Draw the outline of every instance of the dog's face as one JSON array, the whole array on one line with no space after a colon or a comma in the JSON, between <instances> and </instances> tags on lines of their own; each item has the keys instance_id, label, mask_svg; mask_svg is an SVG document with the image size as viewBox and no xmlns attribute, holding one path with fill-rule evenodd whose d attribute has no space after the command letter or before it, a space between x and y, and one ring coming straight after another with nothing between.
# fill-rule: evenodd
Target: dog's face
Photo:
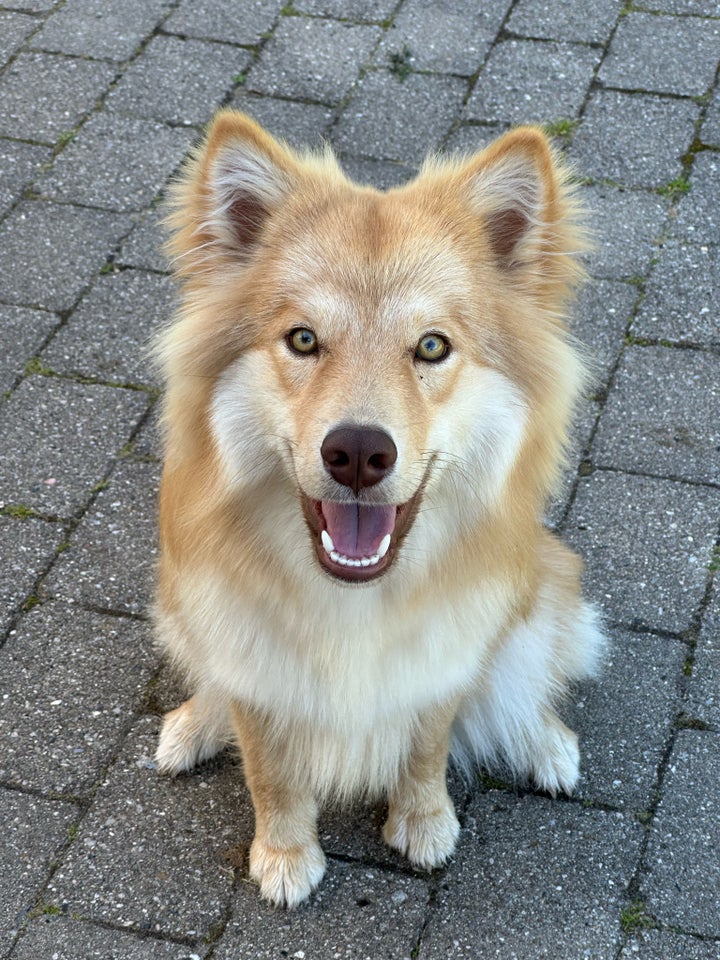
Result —
<instances>
[{"instance_id":1,"label":"dog's face","mask_svg":"<svg viewBox=\"0 0 720 960\"><path fill-rule=\"evenodd\" d=\"M188 277L192 300L211 314L195 342L198 357L213 356L210 426L229 484L240 490L291 488L323 571L342 581L356 583L382 577L402 553L402 542L441 492L455 501L457 521L471 523L504 489L525 437L536 388L538 333L531 331L528 304L541 304L544 282L538 268L552 251L544 226L555 188L549 154L540 136L527 131L483 162L430 166L412 185L384 194L346 182L331 157L300 160L274 142L246 118L227 114L217 123L199 163L196 178L204 186L193 223L194 247L181 251L191 262L179 270Z\"/></svg>"}]
</instances>

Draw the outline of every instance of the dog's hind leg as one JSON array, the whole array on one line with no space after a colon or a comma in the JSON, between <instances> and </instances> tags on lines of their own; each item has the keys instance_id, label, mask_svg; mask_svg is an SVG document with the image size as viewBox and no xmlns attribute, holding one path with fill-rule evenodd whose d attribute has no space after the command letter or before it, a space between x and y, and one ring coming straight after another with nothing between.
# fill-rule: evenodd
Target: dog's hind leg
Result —
<instances>
[{"instance_id":1,"label":"dog's hind leg","mask_svg":"<svg viewBox=\"0 0 720 960\"><path fill-rule=\"evenodd\" d=\"M155 761L161 773L175 774L192 769L196 765L214 756L233 740L229 701L213 688L204 687L176 709L166 714L163 721Z\"/></svg>"},{"instance_id":2,"label":"dog's hind leg","mask_svg":"<svg viewBox=\"0 0 720 960\"><path fill-rule=\"evenodd\" d=\"M457 705L453 702L430 711L419 719L406 767L401 771L397 783L389 793L389 810L383 833L386 843L407 857L413 864L429 870L443 864L454 850L460 829L453 804L447 792L446 777L451 728Z\"/></svg>"}]
</instances>

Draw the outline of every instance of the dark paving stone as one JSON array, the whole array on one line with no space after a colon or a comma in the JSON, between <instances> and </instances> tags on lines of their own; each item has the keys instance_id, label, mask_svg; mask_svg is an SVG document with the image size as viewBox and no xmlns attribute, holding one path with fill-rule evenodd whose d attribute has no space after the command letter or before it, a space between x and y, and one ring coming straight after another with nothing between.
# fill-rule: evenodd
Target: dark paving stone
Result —
<instances>
[{"instance_id":1,"label":"dark paving stone","mask_svg":"<svg viewBox=\"0 0 720 960\"><path fill-rule=\"evenodd\" d=\"M49 564L65 535L62 525L31 519L22 519L14 517L0 516L0 634L4 635L18 609L30 596L36 579Z\"/></svg>"},{"instance_id":2,"label":"dark paving stone","mask_svg":"<svg viewBox=\"0 0 720 960\"><path fill-rule=\"evenodd\" d=\"M690 191L681 198L678 204L677 219L672 228L673 235L696 243L718 243L720 239L720 210L717 203L717 198L720 187L720 154L708 150L695 156L690 178Z\"/></svg>"},{"instance_id":3,"label":"dark paving stone","mask_svg":"<svg viewBox=\"0 0 720 960\"><path fill-rule=\"evenodd\" d=\"M126 741L125 748L104 781L68 855L50 883L46 898L76 916L175 938L203 938L224 920L233 898L233 874L227 854L240 843L250 844L253 820L249 797L243 786L241 772L231 763L207 764L192 774L173 778L159 776L152 760L156 747L159 720L148 718L141 720Z\"/></svg>"},{"instance_id":4,"label":"dark paving stone","mask_svg":"<svg viewBox=\"0 0 720 960\"><path fill-rule=\"evenodd\" d=\"M720 483L720 358L707 353L661 347L631 347L624 352L598 428L593 447L593 462L598 465L701 482Z\"/></svg>"},{"instance_id":5,"label":"dark paving stone","mask_svg":"<svg viewBox=\"0 0 720 960\"><path fill-rule=\"evenodd\" d=\"M253 45L258 44L273 25L278 15L283 0L244 0L243 4L229 3L199 3L195 0L181 0L176 9L164 23L164 29L169 32L174 32L187 36L238 44Z\"/></svg>"},{"instance_id":6,"label":"dark paving stone","mask_svg":"<svg viewBox=\"0 0 720 960\"><path fill-rule=\"evenodd\" d=\"M692 937L661 930L648 930L632 937L617 960L717 960L720 955L717 941L703 941Z\"/></svg>"},{"instance_id":7,"label":"dark paving stone","mask_svg":"<svg viewBox=\"0 0 720 960\"><path fill-rule=\"evenodd\" d=\"M152 39L141 57L131 64L120 81L107 98L106 105L109 110L138 117L185 125L204 124L232 89L236 78L246 70L251 60L250 51L223 44L160 35Z\"/></svg>"},{"instance_id":8,"label":"dark paving stone","mask_svg":"<svg viewBox=\"0 0 720 960\"><path fill-rule=\"evenodd\" d=\"M57 0L13 0L12 5L14 9L35 12L42 12L47 11L57 4Z\"/></svg>"},{"instance_id":9,"label":"dark paving stone","mask_svg":"<svg viewBox=\"0 0 720 960\"><path fill-rule=\"evenodd\" d=\"M510 0L492 0L481 4L469 5L463 0L447 0L439 4L430 0L409 0L403 4L385 35L376 56L377 62L385 66L391 66L393 56L398 57L405 63L417 70L469 76L479 69L509 9ZM459 36L463 38L462 43L458 43Z\"/></svg>"},{"instance_id":10,"label":"dark paving stone","mask_svg":"<svg viewBox=\"0 0 720 960\"><path fill-rule=\"evenodd\" d=\"M208 948L204 945L192 948L136 935L115 929L109 929L61 916L47 916L32 922L13 952L13 960L38 960L46 957L55 960L113 960L118 957L124 960L199 960L206 956Z\"/></svg>"},{"instance_id":11,"label":"dark paving stone","mask_svg":"<svg viewBox=\"0 0 720 960\"><path fill-rule=\"evenodd\" d=\"M700 131L699 138L702 143L714 146L720 146L720 94L717 90L709 107Z\"/></svg>"},{"instance_id":12,"label":"dark paving stone","mask_svg":"<svg viewBox=\"0 0 720 960\"><path fill-rule=\"evenodd\" d=\"M613 187L597 185L583 189L579 195L589 210L593 233L593 249L585 257L590 273L594 276L615 279L634 279L647 271L651 261L657 254L664 232L667 215L667 200L652 193L619 190Z\"/></svg>"},{"instance_id":13,"label":"dark paving stone","mask_svg":"<svg viewBox=\"0 0 720 960\"><path fill-rule=\"evenodd\" d=\"M64 310L71 306L94 274L99 270L122 236L129 231L132 222L125 216L73 206L34 201L20 203L0 226L0 300L55 310Z\"/></svg>"},{"instance_id":14,"label":"dark paving stone","mask_svg":"<svg viewBox=\"0 0 720 960\"><path fill-rule=\"evenodd\" d=\"M391 17L397 6L397 0L294 0L293 7L300 12L325 17L334 17L340 19L379 21L383 21Z\"/></svg>"},{"instance_id":15,"label":"dark paving stone","mask_svg":"<svg viewBox=\"0 0 720 960\"><path fill-rule=\"evenodd\" d=\"M615 91L600 90L594 94L585 109L582 122L572 141L568 155L583 176L611 180L625 186L638 187L661 187L680 177L683 172L682 159L692 144L700 108L694 102L644 95L630 95Z\"/></svg>"},{"instance_id":16,"label":"dark paving stone","mask_svg":"<svg viewBox=\"0 0 720 960\"><path fill-rule=\"evenodd\" d=\"M585 591L589 598L597 602L609 620L681 633L688 628L704 593L720 503L720 491L665 480L597 471L579 482L577 496L563 531L564 537L579 550L586 562Z\"/></svg>"},{"instance_id":17,"label":"dark paving stone","mask_svg":"<svg viewBox=\"0 0 720 960\"><path fill-rule=\"evenodd\" d=\"M296 101L248 95L244 89L238 92L231 106L249 114L272 134L288 143L295 148L318 147L326 137L328 128L333 118L333 111L325 106Z\"/></svg>"},{"instance_id":18,"label":"dark paving stone","mask_svg":"<svg viewBox=\"0 0 720 960\"><path fill-rule=\"evenodd\" d=\"M101 0L67 0L46 22L42 30L33 39L33 46L50 51L96 58L106 58L121 61L130 57L155 28L171 7L169 0L123 0L122 6L116 6Z\"/></svg>"},{"instance_id":19,"label":"dark paving stone","mask_svg":"<svg viewBox=\"0 0 720 960\"><path fill-rule=\"evenodd\" d=\"M0 216L6 213L10 208L23 194L24 188L28 187L41 170L41 166L51 160L52 152L47 148L16 141L0 139Z\"/></svg>"},{"instance_id":20,"label":"dark paving stone","mask_svg":"<svg viewBox=\"0 0 720 960\"><path fill-rule=\"evenodd\" d=\"M89 789L98 778L126 731L129 716L140 706L156 663L149 626L124 618L103 616L64 604L48 603L32 608L0 652L0 736L4 745L0 763L0 779L4 784L47 793L79 794Z\"/></svg>"},{"instance_id":21,"label":"dark paving stone","mask_svg":"<svg viewBox=\"0 0 720 960\"><path fill-rule=\"evenodd\" d=\"M623 5L621 0L598 0L591 5L571 4L561 0L520 0L514 6L505 28L516 34L538 39L566 40L590 43L602 43L607 40Z\"/></svg>"},{"instance_id":22,"label":"dark paving stone","mask_svg":"<svg viewBox=\"0 0 720 960\"><path fill-rule=\"evenodd\" d=\"M466 83L459 78L411 74L401 82L394 74L384 71L369 72L362 80L352 100L346 108L332 134L332 141L340 151L376 159L395 160L410 166L418 165L428 152L440 146L461 106L466 92Z\"/></svg>"},{"instance_id":23,"label":"dark paving stone","mask_svg":"<svg viewBox=\"0 0 720 960\"><path fill-rule=\"evenodd\" d=\"M102 480L118 450L129 436L148 406L148 396L138 391L77 383L51 377L33 376L23 381L0 412L0 425L4 438L3 456L0 460L0 500L67 517L88 500L95 484Z\"/></svg>"},{"instance_id":24,"label":"dark paving stone","mask_svg":"<svg viewBox=\"0 0 720 960\"><path fill-rule=\"evenodd\" d=\"M686 932L715 937L720 937L720 900L717 895L720 883L720 734L686 729L678 733L663 785L661 801L652 828L646 859L646 876L641 879L641 891L649 912L664 924L676 927Z\"/></svg>"},{"instance_id":25,"label":"dark paving stone","mask_svg":"<svg viewBox=\"0 0 720 960\"><path fill-rule=\"evenodd\" d=\"M450 153L471 154L483 149L504 132L504 127L500 124L483 125L471 124L462 124L450 134L443 146L443 152Z\"/></svg>"},{"instance_id":26,"label":"dark paving stone","mask_svg":"<svg viewBox=\"0 0 720 960\"><path fill-rule=\"evenodd\" d=\"M594 960L614 960L620 945L619 914L624 904L625 888L633 873L641 839L641 828L628 817L530 796L521 799L494 791L475 800L468 809L455 861L440 882L436 903L418 953L418 960L445 960L472 957L530 960L583 957L590 943Z\"/></svg>"},{"instance_id":27,"label":"dark paving stone","mask_svg":"<svg viewBox=\"0 0 720 960\"><path fill-rule=\"evenodd\" d=\"M3 104L3 110L0 114L0 135L54 144L61 135L71 133L104 93L115 75L115 67L103 62L69 58L43 53L20 54L0 78L0 100Z\"/></svg>"},{"instance_id":28,"label":"dark paving stone","mask_svg":"<svg viewBox=\"0 0 720 960\"><path fill-rule=\"evenodd\" d=\"M606 384L619 352L624 344L625 334L638 293L637 288L629 284L608 280L590 279L581 289L576 303L571 308L570 330L587 349L586 353L592 379L588 387L591 394Z\"/></svg>"},{"instance_id":29,"label":"dark paving stone","mask_svg":"<svg viewBox=\"0 0 720 960\"><path fill-rule=\"evenodd\" d=\"M55 857L67 841L68 831L79 816L79 811L69 803L54 802L0 788L0 814L4 828L3 842L0 846L0 870L3 880L0 890L0 949L4 957L28 912L33 908L48 877Z\"/></svg>"},{"instance_id":30,"label":"dark paving stone","mask_svg":"<svg viewBox=\"0 0 720 960\"><path fill-rule=\"evenodd\" d=\"M536 41L508 40L495 45L485 66L481 72L465 109L465 118L512 125L526 123L547 123L577 116L600 58L599 50L582 45Z\"/></svg>"},{"instance_id":31,"label":"dark paving stone","mask_svg":"<svg viewBox=\"0 0 720 960\"><path fill-rule=\"evenodd\" d=\"M278 96L284 96L296 99L309 99L332 104L342 100L356 81L361 67L367 62L381 35L380 28L367 25L355 25L333 20L324 20L299 17L285 17L280 22L257 64L248 73L247 90Z\"/></svg>"},{"instance_id":32,"label":"dark paving stone","mask_svg":"<svg viewBox=\"0 0 720 960\"><path fill-rule=\"evenodd\" d=\"M2 334L4 349L0 356L0 392L9 389L25 368L26 362L36 354L49 334L61 322L54 313L0 304L0 327Z\"/></svg>"},{"instance_id":33,"label":"dark paving stone","mask_svg":"<svg viewBox=\"0 0 720 960\"><path fill-rule=\"evenodd\" d=\"M720 286L720 247L691 245L668 241L661 251L658 264L651 276L637 317L632 324L631 332L633 336L684 344L696 344L720 347L720 306L716 293Z\"/></svg>"},{"instance_id":34,"label":"dark paving stone","mask_svg":"<svg viewBox=\"0 0 720 960\"><path fill-rule=\"evenodd\" d=\"M681 686L687 649L680 641L612 629L609 647L598 678L581 686L570 709L563 712L563 719L579 734L581 755L581 777L577 790L578 796L597 802L638 811L647 811L653 802L658 770L666 749L675 719L681 710Z\"/></svg>"},{"instance_id":35,"label":"dark paving stone","mask_svg":"<svg viewBox=\"0 0 720 960\"><path fill-rule=\"evenodd\" d=\"M214 953L214 960L274 960L279 957L366 958L409 958L420 936L424 920L428 897L427 883L423 880L386 872L378 868L330 861L325 878L309 901L293 911L278 911L261 902L255 891L242 885L236 911Z\"/></svg>"},{"instance_id":36,"label":"dark paving stone","mask_svg":"<svg viewBox=\"0 0 720 960\"><path fill-rule=\"evenodd\" d=\"M168 236L167 232L163 225L164 219L168 212L162 203L147 211L130 233L121 246L117 261L121 265L134 267L161 272L168 272L170 265L164 251L164 245Z\"/></svg>"},{"instance_id":37,"label":"dark paving stone","mask_svg":"<svg viewBox=\"0 0 720 960\"><path fill-rule=\"evenodd\" d=\"M89 120L72 143L60 155L50 172L38 182L38 188L42 196L117 211L139 210L149 205L164 185L168 177L179 165L192 143L193 135L190 131L150 121L102 113Z\"/></svg>"},{"instance_id":38,"label":"dark paving stone","mask_svg":"<svg viewBox=\"0 0 720 960\"><path fill-rule=\"evenodd\" d=\"M703 618L702 627L695 651L695 658L689 683L686 710L689 717L720 728L720 582L716 581L712 598ZM720 554L716 551L713 566L716 570L720 563Z\"/></svg>"},{"instance_id":39,"label":"dark paving stone","mask_svg":"<svg viewBox=\"0 0 720 960\"><path fill-rule=\"evenodd\" d=\"M159 466L155 463L122 461L71 537L67 549L63 551L43 586L44 594L81 602L95 608L139 614L145 613L153 591L155 566L157 561L157 537L156 524Z\"/></svg>"},{"instance_id":40,"label":"dark paving stone","mask_svg":"<svg viewBox=\"0 0 720 960\"><path fill-rule=\"evenodd\" d=\"M703 20L690 17L681 18L642 12L631 12L621 20L599 74L600 81L607 86L635 90L691 96L702 96L713 82L720 54L720 22L716 20Z\"/></svg>"},{"instance_id":41,"label":"dark paving stone","mask_svg":"<svg viewBox=\"0 0 720 960\"><path fill-rule=\"evenodd\" d=\"M150 338L173 314L176 304L176 287L168 276L132 270L123 270L100 276L89 293L80 303L64 326L42 354L42 361L56 371L72 375L96 377L108 381L138 384L154 384L157 378L147 354Z\"/></svg>"},{"instance_id":42,"label":"dark paving stone","mask_svg":"<svg viewBox=\"0 0 720 960\"><path fill-rule=\"evenodd\" d=\"M24 13L7 11L0 11L0 62L4 63L22 46L24 42L39 25L37 19Z\"/></svg>"},{"instance_id":43,"label":"dark paving stone","mask_svg":"<svg viewBox=\"0 0 720 960\"><path fill-rule=\"evenodd\" d=\"M357 183L373 186L378 189L385 190L401 185L414 177L417 171L401 164L387 161L369 160L349 156L340 158L342 167L348 177Z\"/></svg>"}]
</instances>

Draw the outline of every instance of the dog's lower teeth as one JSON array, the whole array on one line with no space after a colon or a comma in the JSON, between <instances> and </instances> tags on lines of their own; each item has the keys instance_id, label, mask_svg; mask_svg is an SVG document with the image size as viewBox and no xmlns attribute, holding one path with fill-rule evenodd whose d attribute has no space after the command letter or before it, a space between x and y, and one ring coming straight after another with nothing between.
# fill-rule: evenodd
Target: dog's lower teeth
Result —
<instances>
[{"instance_id":1,"label":"dog's lower teeth","mask_svg":"<svg viewBox=\"0 0 720 960\"><path fill-rule=\"evenodd\" d=\"M369 557L365 557L358 559L350 558L340 554L334 549L328 550L324 538L321 534L323 545L331 560L336 563L344 566L361 567L367 567L375 565L380 561L387 551L387 546L383 552ZM328 535L328 540L332 542Z\"/></svg>"}]
</instances>

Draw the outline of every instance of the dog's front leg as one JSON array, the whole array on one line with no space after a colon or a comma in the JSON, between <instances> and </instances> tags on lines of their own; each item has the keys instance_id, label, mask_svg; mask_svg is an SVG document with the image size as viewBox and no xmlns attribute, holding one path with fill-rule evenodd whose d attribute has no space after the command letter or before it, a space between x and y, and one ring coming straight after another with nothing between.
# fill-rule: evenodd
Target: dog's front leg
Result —
<instances>
[{"instance_id":1,"label":"dog's front leg","mask_svg":"<svg viewBox=\"0 0 720 960\"><path fill-rule=\"evenodd\" d=\"M275 904L292 908L306 898L322 879L325 871L325 858L317 837L317 803L309 787L302 785L301 758L290 756L286 740L271 728L270 722L251 709L238 704L233 704L233 718L238 742L242 752L244 772L253 803L255 815L255 834L250 851L250 875L260 886L261 895Z\"/></svg>"},{"instance_id":2,"label":"dog's front leg","mask_svg":"<svg viewBox=\"0 0 720 960\"><path fill-rule=\"evenodd\" d=\"M460 828L452 802L447 791L446 776L451 730L456 708L456 702L426 712L419 720L407 764L389 795L389 814L383 829L384 841L406 856L413 864L428 869L440 866L454 851Z\"/></svg>"}]
</instances>

